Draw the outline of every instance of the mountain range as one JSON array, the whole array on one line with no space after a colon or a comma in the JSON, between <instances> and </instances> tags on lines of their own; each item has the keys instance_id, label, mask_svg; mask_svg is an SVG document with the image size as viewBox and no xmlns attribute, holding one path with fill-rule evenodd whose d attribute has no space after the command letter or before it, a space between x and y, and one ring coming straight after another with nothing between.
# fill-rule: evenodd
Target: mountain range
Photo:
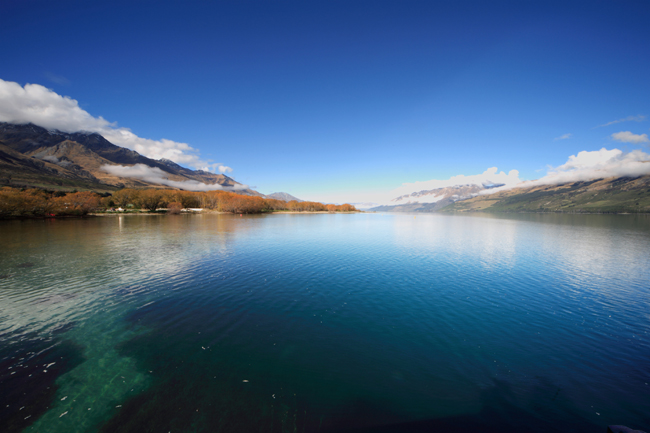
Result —
<instances>
[{"instance_id":1,"label":"mountain range","mask_svg":"<svg viewBox=\"0 0 650 433\"><path fill-rule=\"evenodd\" d=\"M541 185L525 188L515 188L490 194L483 194L461 201L457 201L444 208L441 212L539 212L584 213L650 213L650 175L632 177L614 177L567 183L555 185Z\"/></svg>"},{"instance_id":2,"label":"mountain range","mask_svg":"<svg viewBox=\"0 0 650 433\"><path fill-rule=\"evenodd\" d=\"M191 170L166 159L156 160L144 156L135 151L114 145L99 134L82 132L68 133L55 130L49 130L33 124L15 124L0 122L0 186L25 187L36 187L61 190L88 189L98 192L109 192L126 187L134 188L191 185L194 189L233 189L239 193L251 195L263 195L244 186L224 174L217 174L201 170ZM119 176L130 167L140 169L140 176Z\"/></svg>"},{"instance_id":3,"label":"mountain range","mask_svg":"<svg viewBox=\"0 0 650 433\"><path fill-rule=\"evenodd\" d=\"M46 129L33 124L14 124L0 122L0 186L31 187L68 191L76 189L100 192L112 192L124 187L139 188L161 187L195 190L223 189L287 201L303 201L287 193L277 192L266 196L243 185L226 175L185 168L167 159L154 160L129 149L114 145L97 133L78 132L72 133ZM501 185L487 184L467 184L414 192L396 197L385 205L373 207L367 210L387 212L644 212L650 213L650 175L632 177L614 177L551 185L522 186L505 190L498 190Z\"/></svg>"},{"instance_id":4,"label":"mountain range","mask_svg":"<svg viewBox=\"0 0 650 433\"><path fill-rule=\"evenodd\" d=\"M523 186L511 189L488 191L501 185L462 185L417 192L397 197L388 205L371 208L370 211L391 212L559 212L582 213L650 213L650 175L632 177L614 177L550 185Z\"/></svg>"}]
</instances>

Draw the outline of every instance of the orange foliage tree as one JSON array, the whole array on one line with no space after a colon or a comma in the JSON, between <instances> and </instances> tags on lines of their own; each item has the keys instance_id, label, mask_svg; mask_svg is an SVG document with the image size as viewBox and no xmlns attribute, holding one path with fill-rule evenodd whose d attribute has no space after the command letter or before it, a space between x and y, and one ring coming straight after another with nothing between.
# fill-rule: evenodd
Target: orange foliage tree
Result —
<instances>
[{"instance_id":1,"label":"orange foliage tree","mask_svg":"<svg viewBox=\"0 0 650 433\"><path fill-rule=\"evenodd\" d=\"M226 193L222 198L219 209L217 209L224 212L241 213L259 213L263 211L266 206L263 198L256 196L248 196L231 193Z\"/></svg>"},{"instance_id":2,"label":"orange foliage tree","mask_svg":"<svg viewBox=\"0 0 650 433\"><path fill-rule=\"evenodd\" d=\"M87 191L82 192L69 193L61 197L53 197L49 200L48 213L55 215L76 215L78 216L85 215L99 207L100 203L100 196L95 193Z\"/></svg>"},{"instance_id":3,"label":"orange foliage tree","mask_svg":"<svg viewBox=\"0 0 650 433\"><path fill-rule=\"evenodd\" d=\"M21 190L9 187L5 187L0 190L0 216L5 217L40 216L45 215L48 209L48 195L44 191L36 189Z\"/></svg>"},{"instance_id":4,"label":"orange foliage tree","mask_svg":"<svg viewBox=\"0 0 650 433\"><path fill-rule=\"evenodd\" d=\"M218 190L203 192L197 192L173 190L159 190L155 189L141 190L123 189L113 194L112 201L117 205L124 206L130 202L134 202L142 208L152 210L173 203L180 203L183 208L197 207L225 212L238 213L257 213L284 210L299 212L347 212L356 211L355 207L349 204L339 205L327 205L317 202L304 201L300 202L295 200L288 202L280 200L240 194L229 191Z\"/></svg>"},{"instance_id":5,"label":"orange foliage tree","mask_svg":"<svg viewBox=\"0 0 650 433\"><path fill-rule=\"evenodd\" d=\"M59 192L55 193L37 189L18 190L14 188L6 187L0 189L0 217L33 217L55 215L85 215L99 207L100 203L100 195L90 192L84 192L66 193Z\"/></svg>"},{"instance_id":6,"label":"orange foliage tree","mask_svg":"<svg viewBox=\"0 0 650 433\"><path fill-rule=\"evenodd\" d=\"M159 207L163 201L163 194L161 190L155 189L147 189L139 192L138 203L139 206L152 212L153 212Z\"/></svg>"},{"instance_id":7,"label":"orange foliage tree","mask_svg":"<svg viewBox=\"0 0 650 433\"><path fill-rule=\"evenodd\" d=\"M119 207L126 208L130 204L137 205L140 191L138 190L127 188L123 189L119 190L112 194L112 199L115 205Z\"/></svg>"}]
</instances>

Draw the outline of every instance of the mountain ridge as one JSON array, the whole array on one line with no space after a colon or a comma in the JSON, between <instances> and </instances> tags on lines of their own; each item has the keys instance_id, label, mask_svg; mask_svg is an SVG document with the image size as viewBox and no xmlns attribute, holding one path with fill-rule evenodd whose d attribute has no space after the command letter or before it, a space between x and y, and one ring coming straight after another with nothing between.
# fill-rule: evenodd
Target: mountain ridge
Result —
<instances>
[{"instance_id":1,"label":"mountain ridge","mask_svg":"<svg viewBox=\"0 0 650 433\"><path fill-rule=\"evenodd\" d=\"M440 211L445 212L492 212L499 213L522 212L589 213L650 213L650 175L631 177L612 177L550 185L541 185L515 188L490 194L479 195L465 200L456 202Z\"/></svg>"},{"instance_id":2,"label":"mountain ridge","mask_svg":"<svg viewBox=\"0 0 650 433\"><path fill-rule=\"evenodd\" d=\"M143 188L148 187L162 187L169 188L170 186L150 179L120 176L110 173L103 168L113 166L131 167L140 164L150 168L160 170L169 181L180 182L193 181L205 184L207 189L212 185L219 185L225 189L238 187L237 192L250 195L263 195L245 187L228 176L200 170L191 170L167 159L155 160L144 156L135 151L111 143L98 133L82 132L69 133L56 130L47 129L31 123L19 124L0 122L0 185L60 189L80 188L102 191L111 191L125 187Z\"/></svg>"},{"instance_id":3,"label":"mountain ridge","mask_svg":"<svg viewBox=\"0 0 650 433\"><path fill-rule=\"evenodd\" d=\"M374 207L369 211L390 212L492 212L497 213L520 212L597 213L650 213L650 175L632 177L613 177L571 182L530 186L521 186L491 193L486 193L493 186L477 185L463 185L413 193L400 196L390 202L399 204ZM418 202L420 198L428 196L428 202Z\"/></svg>"}]
</instances>

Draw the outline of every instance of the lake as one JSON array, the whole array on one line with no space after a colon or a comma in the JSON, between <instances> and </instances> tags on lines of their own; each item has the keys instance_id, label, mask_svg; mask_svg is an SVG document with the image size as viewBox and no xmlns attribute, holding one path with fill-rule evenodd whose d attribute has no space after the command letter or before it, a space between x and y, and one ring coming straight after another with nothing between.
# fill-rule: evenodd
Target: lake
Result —
<instances>
[{"instance_id":1,"label":"lake","mask_svg":"<svg viewBox=\"0 0 650 433\"><path fill-rule=\"evenodd\" d=\"M170 216L114 216L79 219L0 221L0 432L81 432L394 432L444 431L465 432L605 432L609 423L650 430L650 217L641 215L574 215L290 214L245 216L205 214Z\"/></svg>"}]
</instances>

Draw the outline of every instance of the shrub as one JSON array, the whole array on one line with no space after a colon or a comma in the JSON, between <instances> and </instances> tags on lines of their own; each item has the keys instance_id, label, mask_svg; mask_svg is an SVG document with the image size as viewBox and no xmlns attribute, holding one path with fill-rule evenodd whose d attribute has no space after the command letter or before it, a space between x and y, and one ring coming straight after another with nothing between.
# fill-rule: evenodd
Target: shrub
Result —
<instances>
[{"instance_id":1,"label":"shrub","mask_svg":"<svg viewBox=\"0 0 650 433\"><path fill-rule=\"evenodd\" d=\"M183 207L181 203L177 202L171 202L173 203L169 203L167 207L168 209L168 213L173 214L180 214Z\"/></svg>"}]
</instances>

